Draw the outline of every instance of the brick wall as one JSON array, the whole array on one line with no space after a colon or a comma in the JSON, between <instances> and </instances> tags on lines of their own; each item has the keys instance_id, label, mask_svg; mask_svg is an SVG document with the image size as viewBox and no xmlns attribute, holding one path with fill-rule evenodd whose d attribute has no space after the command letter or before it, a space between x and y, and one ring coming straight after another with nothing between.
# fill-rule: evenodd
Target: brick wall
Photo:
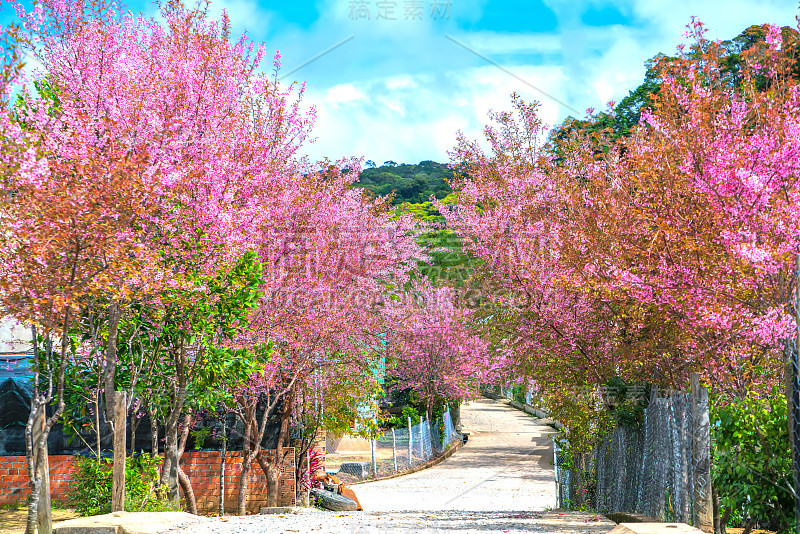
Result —
<instances>
[{"instance_id":1,"label":"brick wall","mask_svg":"<svg viewBox=\"0 0 800 534\"><path fill-rule=\"evenodd\" d=\"M219 483L220 451L188 451L182 456L181 466L191 480L200 513L217 513L219 501ZM22 503L26 502L29 492L26 460L24 456L0 456L0 504ZM77 470L77 457L72 455L54 455L49 457L50 467L51 495L53 500L66 501L71 488L71 474ZM241 451L228 451L226 458L226 510L231 512L235 510L237 501L242 458ZM279 506L292 506L296 503L295 488L295 459L294 448L284 449L286 457L281 470ZM258 512L266 503L266 478L258 464L254 462L251 468L249 485L248 512ZM275 454L275 451L263 451L268 454Z\"/></svg>"},{"instance_id":2,"label":"brick wall","mask_svg":"<svg viewBox=\"0 0 800 534\"><path fill-rule=\"evenodd\" d=\"M219 504L219 495L220 451L191 451L183 454L181 466L190 479L200 513L217 513ZM242 451L229 451L226 456L225 499L225 510L231 512L236 510L242 461ZM280 496L278 506L294 506L296 502L295 467L295 453L293 448L284 448L285 460L281 468L281 477L279 483ZM257 462L253 462L250 473L247 511L257 513L262 506L266 506L266 477ZM269 457L275 454L274 450L263 451Z\"/></svg>"},{"instance_id":3,"label":"brick wall","mask_svg":"<svg viewBox=\"0 0 800 534\"><path fill-rule=\"evenodd\" d=\"M28 472L25 456L0 456L0 504L4 504L16 502L26 502L29 494ZM53 500L66 500L71 487L70 481L71 473L77 470L76 457L71 455L54 455L49 457L49 463L51 487L51 495Z\"/></svg>"}]
</instances>

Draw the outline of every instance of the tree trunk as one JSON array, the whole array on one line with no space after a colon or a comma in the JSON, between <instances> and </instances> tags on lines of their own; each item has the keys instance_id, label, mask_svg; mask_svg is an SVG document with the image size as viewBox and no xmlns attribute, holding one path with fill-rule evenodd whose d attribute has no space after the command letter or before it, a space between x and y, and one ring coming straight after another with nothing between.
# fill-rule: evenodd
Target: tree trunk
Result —
<instances>
[{"instance_id":1,"label":"tree trunk","mask_svg":"<svg viewBox=\"0 0 800 534\"><path fill-rule=\"evenodd\" d=\"M252 427L255 416L255 406L246 408L244 427L242 469L240 476L240 481L237 506L238 515L246 516L246 506L250 468L253 457L251 450Z\"/></svg>"},{"instance_id":2,"label":"tree trunk","mask_svg":"<svg viewBox=\"0 0 800 534\"><path fill-rule=\"evenodd\" d=\"M179 442L177 454L177 473L179 482L182 489L191 513L197 515L197 506L190 478L181 469L180 464L185 448L189 434L193 425L193 416L187 415L184 420L184 426L182 430Z\"/></svg>"},{"instance_id":3,"label":"tree trunk","mask_svg":"<svg viewBox=\"0 0 800 534\"><path fill-rule=\"evenodd\" d=\"M27 516L25 534L34 534L40 519L41 486L42 482L41 472L37 465L37 459L41 461L41 454L36 455L39 450L41 431L37 432L38 428L37 424L45 414L44 412L46 404L45 399L40 398L38 386L39 382L39 363L38 340L35 325L32 329L32 337L34 354L33 371L33 393L31 401L31 408L25 430L26 450L26 460L31 490L28 502L28 512ZM48 359L50 345L48 343Z\"/></svg>"},{"instance_id":4,"label":"tree trunk","mask_svg":"<svg viewBox=\"0 0 800 534\"><path fill-rule=\"evenodd\" d=\"M460 418L460 403L456 402L452 402L450 406L451 421L453 425L454 430L459 431L461 423Z\"/></svg>"},{"instance_id":5,"label":"tree trunk","mask_svg":"<svg viewBox=\"0 0 800 534\"><path fill-rule=\"evenodd\" d=\"M713 519L714 521L714 532L717 534L725 534L725 525L722 524L722 520L720 512L720 506L718 494L715 486L712 486Z\"/></svg>"},{"instance_id":6,"label":"tree trunk","mask_svg":"<svg viewBox=\"0 0 800 534\"><path fill-rule=\"evenodd\" d=\"M427 403L426 404L426 418L429 424L432 422L433 410L433 403L432 399L428 399Z\"/></svg>"},{"instance_id":7,"label":"tree trunk","mask_svg":"<svg viewBox=\"0 0 800 534\"><path fill-rule=\"evenodd\" d=\"M136 444L135 446L136 433L140 423L140 419L136 415L139 409L135 409L131 420L130 451L130 456L134 456Z\"/></svg>"},{"instance_id":8,"label":"tree trunk","mask_svg":"<svg viewBox=\"0 0 800 534\"><path fill-rule=\"evenodd\" d=\"M102 451L101 440L101 436L100 427L101 423L100 416L102 408L100 402L100 388L98 387L95 399L95 407L96 411L95 416L96 443L97 449L96 453L98 460L101 456Z\"/></svg>"},{"instance_id":9,"label":"tree trunk","mask_svg":"<svg viewBox=\"0 0 800 534\"><path fill-rule=\"evenodd\" d=\"M48 335L46 347L46 356L48 360L49 380L47 395L39 395L39 356L36 332L32 329L34 349L33 390L30 415L26 425L26 457L31 486L26 527L26 534L33 534L38 524L41 534L51 534L52 514L49 499L49 472L42 464L47 461L47 438L52 427L64 411L65 405L63 396L70 320L70 309L66 308L62 325L60 359L57 373L55 395L53 395L53 379L52 368L49 363L52 352L52 344ZM45 420L34 442L34 426L38 415ZM56 409L50 417L46 417L46 407L54 398L57 400ZM45 506L40 493L46 489L48 493Z\"/></svg>"},{"instance_id":10,"label":"tree trunk","mask_svg":"<svg viewBox=\"0 0 800 534\"><path fill-rule=\"evenodd\" d=\"M176 381L172 394L172 406L165 422L164 466L162 470L161 483L167 485L169 500L179 505L178 476L178 442L177 427L185 400L188 381L186 374L186 351L182 343L174 354L176 371Z\"/></svg>"},{"instance_id":11,"label":"tree trunk","mask_svg":"<svg viewBox=\"0 0 800 534\"><path fill-rule=\"evenodd\" d=\"M168 486L168 498L174 503L179 503L178 486L178 474L177 451L178 440L177 431L177 421L173 421L170 417L165 424L165 433L164 462L161 475L160 484Z\"/></svg>"},{"instance_id":12,"label":"tree trunk","mask_svg":"<svg viewBox=\"0 0 800 534\"><path fill-rule=\"evenodd\" d=\"M731 508L727 508L720 518L720 530L722 534L726 534L727 530L727 526L732 510Z\"/></svg>"},{"instance_id":13,"label":"tree trunk","mask_svg":"<svg viewBox=\"0 0 800 534\"><path fill-rule=\"evenodd\" d=\"M43 407L43 401L40 397L38 388L39 378L39 357L35 327L32 328L34 348L33 379L33 393L31 401L31 409L25 429L26 451L26 460L31 491L28 501L28 512L27 516L25 534L35 534L39 512L40 486L41 481L36 465L36 451L40 441L34 438L34 431L39 412Z\"/></svg>"},{"instance_id":14,"label":"tree trunk","mask_svg":"<svg viewBox=\"0 0 800 534\"><path fill-rule=\"evenodd\" d=\"M282 404L281 417L281 423L274 457L268 462L264 461L263 455L259 453L260 461L263 470L267 480L267 506L277 507L280 499L279 490L280 474L281 466L283 462L283 449L288 439L288 431L291 414L291 403L287 396Z\"/></svg>"},{"instance_id":15,"label":"tree trunk","mask_svg":"<svg viewBox=\"0 0 800 534\"><path fill-rule=\"evenodd\" d=\"M296 459L295 478L298 484L298 486L307 471L308 465L307 467L308 454L315 442L313 439L307 439L303 438L294 442Z\"/></svg>"},{"instance_id":16,"label":"tree trunk","mask_svg":"<svg viewBox=\"0 0 800 534\"><path fill-rule=\"evenodd\" d=\"M30 496L26 528L26 533L33 533L37 526L39 534L50 534L52 530L52 523L50 507L49 465L46 442L46 437L42 440L45 429L45 404L35 403L31 439L33 463L33 471L31 478L33 488Z\"/></svg>"},{"instance_id":17,"label":"tree trunk","mask_svg":"<svg viewBox=\"0 0 800 534\"><path fill-rule=\"evenodd\" d=\"M154 408L148 407L148 415L150 420L151 440L151 454L154 456L159 454L159 443L158 426L158 422L156 414L156 410Z\"/></svg>"},{"instance_id":18,"label":"tree trunk","mask_svg":"<svg viewBox=\"0 0 800 534\"><path fill-rule=\"evenodd\" d=\"M183 490L187 505L191 514L198 515L197 505L190 479L180 467L178 467L178 477L181 487Z\"/></svg>"},{"instance_id":19,"label":"tree trunk","mask_svg":"<svg viewBox=\"0 0 800 534\"><path fill-rule=\"evenodd\" d=\"M265 476L267 482L266 487L266 502L268 507L279 507L278 500L280 473L280 464L274 460L268 461L261 450L260 450L256 458ZM277 459L280 452L280 448L275 451Z\"/></svg>"},{"instance_id":20,"label":"tree trunk","mask_svg":"<svg viewBox=\"0 0 800 534\"><path fill-rule=\"evenodd\" d=\"M267 506L274 507L279 506L279 493L280 471L280 466L278 465L270 469L266 472L267 486ZM275 452L280 456L281 454L280 449Z\"/></svg>"}]
</instances>

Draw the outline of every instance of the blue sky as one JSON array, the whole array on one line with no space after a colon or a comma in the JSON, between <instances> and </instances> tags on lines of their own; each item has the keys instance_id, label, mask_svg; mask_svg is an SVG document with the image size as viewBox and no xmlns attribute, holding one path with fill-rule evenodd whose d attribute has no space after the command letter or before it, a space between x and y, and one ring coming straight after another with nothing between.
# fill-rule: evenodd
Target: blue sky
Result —
<instances>
[{"instance_id":1,"label":"blue sky","mask_svg":"<svg viewBox=\"0 0 800 534\"><path fill-rule=\"evenodd\" d=\"M603 108L608 100L619 100L642 81L645 61L659 52L674 52L693 14L707 24L712 38L729 39L751 24L765 23L796 26L797 1L703 0L684 1L670 0L329 0L306 1L212 0L212 11L227 10L237 34L246 30L252 39L265 43L268 51L281 50L286 73L338 44L334 49L290 74L286 79L307 82L306 105L317 107L316 142L306 149L311 157L363 156L376 161L416 162L427 159L445 162L458 130L479 138L489 109L507 109L511 92L517 91L527 100L540 100L543 120L553 125L569 115L582 115L586 107ZM150 1L131 0L127 6L150 15L156 10Z\"/></svg>"}]
</instances>

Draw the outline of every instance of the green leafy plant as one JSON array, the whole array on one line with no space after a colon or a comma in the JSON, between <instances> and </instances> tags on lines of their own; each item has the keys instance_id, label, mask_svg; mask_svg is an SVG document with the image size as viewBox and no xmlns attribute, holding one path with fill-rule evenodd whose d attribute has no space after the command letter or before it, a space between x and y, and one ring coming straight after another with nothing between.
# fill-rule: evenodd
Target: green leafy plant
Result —
<instances>
[{"instance_id":1,"label":"green leafy plant","mask_svg":"<svg viewBox=\"0 0 800 534\"><path fill-rule=\"evenodd\" d=\"M745 533L754 527L788 533L794 529L794 504L792 488L792 468L791 451L787 425L786 397L778 390L774 390L771 395L762 398L753 393L742 399L734 399L718 396L712 404L713 472L713 484L719 496L723 519L728 526L745 528Z\"/></svg>"},{"instance_id":2,"label":"green leafy plant","mask_svg":"<svg viewBox=\"0 0 800 534\"><path fill-rule=\"evenodd\" d=\"M410 405L405 405L402 410L402 414L390 418L385 421L384 426L387 428L406 428L408 425L408 419L411 418L411 424L414 425L419 423L420 412L416 408Z\"/></svg>"},{"instance_id":3,"label":"green leafy plant","mask_svg":"<svg viewBox=\"0 0 800 534\"><path fill-rule=\"evenodd\" d=\"M570 510L593 511L596 500L597 480L596 470L590 454L579 450L564 439L554 438L559 448L559 468L571 471L576 478L577 482L574 499L566 498L566 505Z\"/></svg>"},{"instance_id":4,"label":"green leafy plant","mask_svg":"<svg viewBox=\"0 0 800 534\"><path fill-rule=\"evenodd\" d=\"M517 385L512 388L512 396L515 401L522 403L526 403L526 386L522 385Z\"/></svg>"},{"instance_id":5,"label":"green leafy plant","mask_svg":"<svg viewBox=\"0 0 800 534\"><path fill-rule=\"evenodd\" d=\"M132 512L157 511L171 511L180 509L166 499L166 486L158 486L160 457L147 454L142 454L138 456L126 458L125 510ZM85 516L104 514L111 512L112 469L113 463L110 458L92 456L80 459L79 470L73 476L72 482L74 487L69 499L79 514Z\"/></svg>"},{"instance_id":6,"label":"green leafy plant","mask_svg":"<svg viewBox=\"0 0 800 534\"><path fill-rule=\"evenodd\" d=\"M614 409L614 415L618 426L625 427L637 427L643 424L646 405L645 403L635 399L626 399L625 401L617 405Z\"/></svg>"},{"instance_id":7,"label":"green leafy plant","mask_svg":"<svg viewBox=\"0 0 800 534\"><path fill-rule=\"evenodd\" d=\"M209 428L205 427L198 430L194 430L190 431L190 435L194 438L194 446L195 450L199 450L203 447L205 439L210 433Z\"/></svg>"}]
</instances>

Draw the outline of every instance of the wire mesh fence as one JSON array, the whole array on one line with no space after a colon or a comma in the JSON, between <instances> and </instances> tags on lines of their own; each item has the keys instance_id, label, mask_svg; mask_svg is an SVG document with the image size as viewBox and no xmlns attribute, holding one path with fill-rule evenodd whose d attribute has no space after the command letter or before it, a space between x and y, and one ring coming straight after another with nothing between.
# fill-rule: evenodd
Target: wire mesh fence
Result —
<instances>
[{"instance_id":1,"label":"wire mesh fence","mask_svg":"<svg viewBox=\"0 0 800 534\"><path fill-rule=\"evenodd\" d=\"M574 455L554 441L558 506L566 508L587 507L603 513L623 512L640 514L664 521L679 521L703 527L711 526L710 463L710 440L708 422L708 392L696 382L691 392L669 391L660 392L653 387L645 409L643 422L618 427L603 439L590 455Z\"/></svg>"},{"instance_id":2,"label":"wire mesh fence","mask_svg":"<svg viewBox=\"0 0 800 534\"><path fill-rule=\"evenodd\" d=\"M456 441L462 440L462 436L455 430L449 410L433 422L421 420L416 424L410 424L405 428L390 429L369 442L369 450L353 451L327 458L326 471L335 472L343 479L358 480L381 477L403 472L412 469L441 455Z\"/></svg>"}]
</instances>

